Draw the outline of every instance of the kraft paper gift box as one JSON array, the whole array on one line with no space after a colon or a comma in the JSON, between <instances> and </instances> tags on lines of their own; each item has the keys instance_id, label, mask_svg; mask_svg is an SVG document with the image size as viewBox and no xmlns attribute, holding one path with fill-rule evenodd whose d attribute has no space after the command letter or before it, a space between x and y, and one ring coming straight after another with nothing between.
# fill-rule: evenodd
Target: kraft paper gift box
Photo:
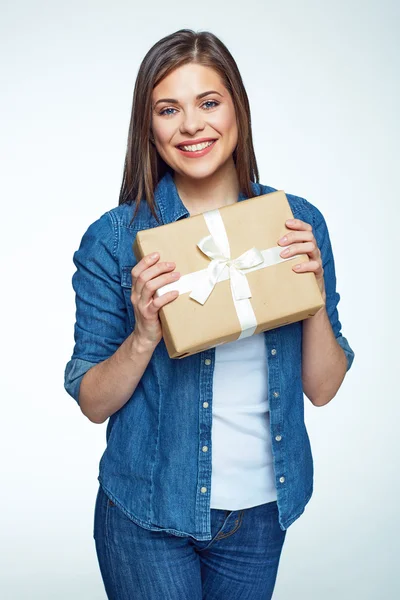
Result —
<instances>
[{"instance_id":1,"label":"kraft paper gift box","mask_svg":"<svg viewBox=\"0 0 400 600\"><path fill-rule=\"evenodd\" d=\"M160 261L174 261L181 276L179 280L164 286L157 291L156 296L175 289L181 290L179 296L159 310L165 344L170 358L182 358L221 344L226 343L313 316L324 304L314 273L310 272L297 273L292 270L293 265L310 260L305 254L284 259L278 255L284 248L276 242L289 231L285 224L293 215L284 191L277 191L239 202L168 224L137 232L133 248L137 259L156 251L160 254Z\"/></svg>"}]
</instances>

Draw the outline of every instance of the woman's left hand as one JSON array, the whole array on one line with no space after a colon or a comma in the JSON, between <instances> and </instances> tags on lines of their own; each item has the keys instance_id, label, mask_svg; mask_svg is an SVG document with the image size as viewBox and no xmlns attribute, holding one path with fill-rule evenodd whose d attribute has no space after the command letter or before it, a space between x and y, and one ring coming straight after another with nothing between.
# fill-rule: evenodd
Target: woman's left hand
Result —
<instances>
[{"instance_id":1,"label":"woman's left hand","mask_svg":"<svg viewBox=\"0 0 400 600\"><path fill-rule=\"evenodd\" d=\"M280 254L282 258L287 258L299 254L307 254L311 260L293 266L293 270L297 273L310 272L314 272L320 291L325 302L326 298L325 286L324 282L322 260L320 251L313 233L311 225L299 219L291 219L285 222L287 228L294 230L289 232L277 242L281 246L288 246Z\"/></svg>"}]
</instances>

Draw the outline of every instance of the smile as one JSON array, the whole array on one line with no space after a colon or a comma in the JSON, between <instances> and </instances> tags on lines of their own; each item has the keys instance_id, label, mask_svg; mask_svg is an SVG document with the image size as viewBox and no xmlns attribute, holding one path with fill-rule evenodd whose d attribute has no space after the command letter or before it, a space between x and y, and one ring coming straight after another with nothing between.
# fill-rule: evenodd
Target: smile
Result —
<instances>
[{"instance_id":1,"label":"smile","mask_svg":"<svg viewBox=\"0 0 400 600\"><path fill-rule=\"evenodd\" d=\"M191 158L199 157L203 156L209 152L214 145L217 140L211 140L209 141L192 145L176 146L177 150L182 154Z\"/></svg>"}]
</instances>

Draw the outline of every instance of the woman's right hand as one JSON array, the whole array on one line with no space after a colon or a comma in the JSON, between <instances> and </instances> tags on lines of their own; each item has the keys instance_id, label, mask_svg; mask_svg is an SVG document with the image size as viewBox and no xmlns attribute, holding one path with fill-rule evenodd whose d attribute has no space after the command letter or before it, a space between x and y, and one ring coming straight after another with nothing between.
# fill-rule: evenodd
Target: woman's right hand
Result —
<instances>
[{"instance_id":1,"label":"woman's right hand","mask_svg":"<svg viewBox=\"0 0 400 600\"><path fill-rule=\"evenodd\" d=\"M179 280L180 274L174 271L176 264L172 262L159 262L159 253L154 253L145 256L139 261L131 271L132 283L131 301L133 306L136 323L134 333L140 343L146 346L155 347L160 341L162 337L162 332L161 323L159 317L159 309L166 304L176 299L179 295L179 291L171 291L158 297L154 295L157 289L167 284Z\"/></svg>"}]
</instances>

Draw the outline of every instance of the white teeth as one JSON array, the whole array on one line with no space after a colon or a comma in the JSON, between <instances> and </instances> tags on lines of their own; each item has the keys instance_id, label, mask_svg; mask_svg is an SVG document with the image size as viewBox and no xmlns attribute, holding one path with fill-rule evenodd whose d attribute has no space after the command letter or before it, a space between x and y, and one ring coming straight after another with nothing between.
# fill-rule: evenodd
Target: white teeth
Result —
<instances>
[{"instance_id":1,"label":"white teeth","mask_svg":"<svg viewBox=\"0 0 400 600\"><path fill-rule=\"evenodd\" d=\"M186 151L192 152L201 150L211 145L214 141L207 141L209 142L204 142L199 144L186 146L179 146Z\"/></svg>"}]
</instances>

